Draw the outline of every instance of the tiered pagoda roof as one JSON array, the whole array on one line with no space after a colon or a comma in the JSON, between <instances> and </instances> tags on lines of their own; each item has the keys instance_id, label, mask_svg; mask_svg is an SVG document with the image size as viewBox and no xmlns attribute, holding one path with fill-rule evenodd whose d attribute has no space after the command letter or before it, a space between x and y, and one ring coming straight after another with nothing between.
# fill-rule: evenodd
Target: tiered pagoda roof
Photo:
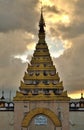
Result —
<instances>
[{"instance_id":1,"label":"tiered pagoda roof","mask_svg":"<svg viewBox=\"0 0 84 130\"><path fill-rule=\"evenodd\" d=\"M39 39L34 52L33 55L33 56L31 60L29 65L28 63L27 73L26 71L23 78L23 82L22 80L19 89L19 91L17 91L16 96L14 99L16 101L22 101L27 100L25 101L34 100L65 100L69 100L69 98L66 91L64 92L63 82L61 81L58 73L56 70L55 66L53 64L52 58L51 58L47 44L45 40L45 29L44 31L45 24L43 16L43 13L41 9L41 15L39 25L39 31L38 35Z\"/></svg>"}]
</instances>

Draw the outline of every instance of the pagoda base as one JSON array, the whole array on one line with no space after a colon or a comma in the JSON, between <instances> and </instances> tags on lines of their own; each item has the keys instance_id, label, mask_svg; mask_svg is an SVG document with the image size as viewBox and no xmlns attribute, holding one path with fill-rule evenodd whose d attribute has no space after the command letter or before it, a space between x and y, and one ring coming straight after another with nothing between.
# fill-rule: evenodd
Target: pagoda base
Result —
<instances>
[{"instance_id":1,"label":"pagoda base","mask_svg":"<svg viewBox=\"0 0 84 130\"><path fill-rule=\"evenodd\" d=\"M15 115L14 114L15 119L14 130L44 130L42 129L47 130L69 130L69 101L44 101L40 100L42 101L14 101L15 105L15 107L14 111Z\"/></svg>"}]
</instances>

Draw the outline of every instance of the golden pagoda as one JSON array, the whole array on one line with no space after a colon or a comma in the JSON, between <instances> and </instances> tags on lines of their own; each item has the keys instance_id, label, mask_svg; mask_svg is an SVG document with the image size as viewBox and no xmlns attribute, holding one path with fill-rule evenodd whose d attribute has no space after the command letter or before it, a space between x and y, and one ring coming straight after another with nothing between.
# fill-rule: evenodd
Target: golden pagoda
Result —
<instances>
[{"instance_id":1,"label":"golden pagoda","mask_svg":"<svg viewBox=\"0 0 84 130\"><path fill-rule=\"evenodd\" d=\"M28 65L27 71L25 73L23 79L20 84L19 91L16 92L16 96L14 97L15 107L15 122L17 122L18 122L18 114L19 112L21 116L21 120L19 121L19 126L18 123L15 124L15 130L21 129L22 130L28 129L29 130L36 130L43 129L43 127L45 127L44 129L48 130L53 129L51 130L55 130L54 128L55 126L56 130L60 130L62 127L62 130L69 130L69 123L67 123L66 125L63 123L68 122L70 121L67 121L67 120L69 116L66 117L63 121L61 120L59 116L60 116L59 110L62 108L63 109L61 113L64 117L64 113L68 112L67 113L67 116L69 112L69 98L67 95L67 91L64 91L63 83L60 79L58 72L57 72L55 67L53 64L52 58L51 58L47 44L45 40L45 31L44 29L45 25L42 9L41 11L41 15L39 25L39 31L38 35L39 39L34 52L31 60L29 64ZM37 115L39 115L41 116L37 119L41 118L40 119L43 124L43 119L45 123L45 118L42 118L44 117L40 115L45 115L46 117L47 123L48 126L39 124L38 122L35 126L35 122L31 120L35 120L38 118L34 119ZM24 117L24 108L25 110L26 115ZM49 126L51 125L50 124L55 124L53 125ZM48 121L49 122L51 123L48 124ZM50 120L52 120L52 123L51 122ZM47 119L48 116L49 119ZM39 121L40 120L36 121L39 122Z\"/></svg>"}]
</instances>

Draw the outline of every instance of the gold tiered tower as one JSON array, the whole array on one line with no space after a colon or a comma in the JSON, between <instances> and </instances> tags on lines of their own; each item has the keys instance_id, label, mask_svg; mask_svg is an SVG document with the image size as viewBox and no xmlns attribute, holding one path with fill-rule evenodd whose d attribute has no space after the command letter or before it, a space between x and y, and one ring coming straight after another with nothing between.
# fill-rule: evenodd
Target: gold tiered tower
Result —
<instances>
[{"instance_id":1,"label":"gold tiered tower","mask_svg":"<svg viewBox=\"0 0 84 130\"><path fill-rule=\"evenodd\" d=\"M44 28L45 24L43 17L42 10L41 12L41 16L39 24L39 28L40 26L38 37L39 35L39 40L37 45L32 58L30 64L28 64L27 73L26 71L23 80L25 81L21 81L20 88L19 86L20 92L17 92L17 94L15 98L13 99L16 100L20 101L23 100L68 100L69 98L67 96L67 92L63 92L63 84L62 80L60 83L60 78L58 74L58 72L56 72L56 69L51 58L48 47L45 41L45 32Z\"/></svg>"},{"instance_id":2,"label":"gold tiered tower","mask_svg":"<svg viewBox=\"0 0 84 130\"><path fill-rule=\"evenodd\" d=\"M50 114L50 118L54 123L56 126L56 122L57 124L57 126L55 127L59 127L63 129L68 130L70 130L64 127L63 128L62 121L61 122L56 115L56 117L53 117L59 112L55 113L57 112L54 113L54 110L58 111L59 103L61 107L65 107L66 105L64 106L60 104L66 103L64 104L68 103L69 99L69 98L67 95L67 91L64 91L63 83L64 82L60 81L60 78L51 58L48 47L45 40L45 31L44 29L45 25L42 9L41 11L41 15L39 25L39 33L38 35L39 39L35 50L33 54L33 56L30 62L30 64L28 64L27 72L25 72L23 79L21 82L19 89L20 90L16 92L16 96L14 98L15 106L16 106L20 107L19 110L20 111L23 111L23 109L21 110L21 106L16 104L23 103L23 107L24 106L24 102L26 102L26 107L28 107L28 109L26 109L26 114L30 113L30 114L25 116L23 121L19 123L21 123L21 128L26 128L27 126L28 130L32 130L33 128L28 128L28 122L30 122L31 119L32 121L33 116L39 115L40 113L46 115L45 113L51 113ZM16 108L18 107L15 107L15 114L18 113ZM33 109L36 109L36 114L32 116L33 113L35 113L35 110ZM53 103L53 102L56 104L56 108L52 108L55 106ZM68 109L69 108L64 108L64 109L67 113L66 109ZM34 104L37 104L35 108ZM15 130L17 130L17 127L15 127ZM38 130L39 129L35 129L35 127L34 130ZM48 114L47 114L48 118L49 116ZM32 105L30 104L35 103ZM59 122L57 123L57 120ZM57 118L56 120L54 119ZM50 103L50 107L49 105ZM66 120L65 118L64 120ZM33 125L31 126L33 127ZM53 128L51 129L53 130ZM57 128L55 129L57 130ZM15 119L16 121L16 118Z\"/></svg>"}]
</instances>

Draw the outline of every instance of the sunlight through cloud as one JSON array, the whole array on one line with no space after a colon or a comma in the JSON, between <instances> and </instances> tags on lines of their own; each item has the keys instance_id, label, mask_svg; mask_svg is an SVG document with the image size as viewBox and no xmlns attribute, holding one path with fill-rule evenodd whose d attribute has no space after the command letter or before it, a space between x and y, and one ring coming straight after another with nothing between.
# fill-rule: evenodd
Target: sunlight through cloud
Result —
<instances>
[{"instance_id":1,"label":"sunlight through cloud","mask_svg":"<svg viewBox=\"0 0 84 130\"><path fill-rule=\"evenodd\" d=\"M72 44L70 41L66 40L62 40L63 44L63 47L66 49L71 48Z\"/></svg>"},{"instance_id":2,"label":"sunlight through cloud","mask_svg":"<svg viewBox=\"0 0 84 130\"><path fill-rule=\"evenodd\" d=\"M16 59L20 59L22 62L23 63L28 62L27 55L23 55L25 54L21 55L17 55L13 57Z\"/></svg>"},{"instance_id":3,"label":"sunlight through cloud","mask_svg":"<svg viewBox=\"0 0 84 130\"><path fill-rule=\"evenodd\" d=\"M42 4L42 6L46 6L44 5L49 6L53 6L54 4L54 3L50 1L52 0L40 0L40 1Z\"/></svg>"}]
</instances>

